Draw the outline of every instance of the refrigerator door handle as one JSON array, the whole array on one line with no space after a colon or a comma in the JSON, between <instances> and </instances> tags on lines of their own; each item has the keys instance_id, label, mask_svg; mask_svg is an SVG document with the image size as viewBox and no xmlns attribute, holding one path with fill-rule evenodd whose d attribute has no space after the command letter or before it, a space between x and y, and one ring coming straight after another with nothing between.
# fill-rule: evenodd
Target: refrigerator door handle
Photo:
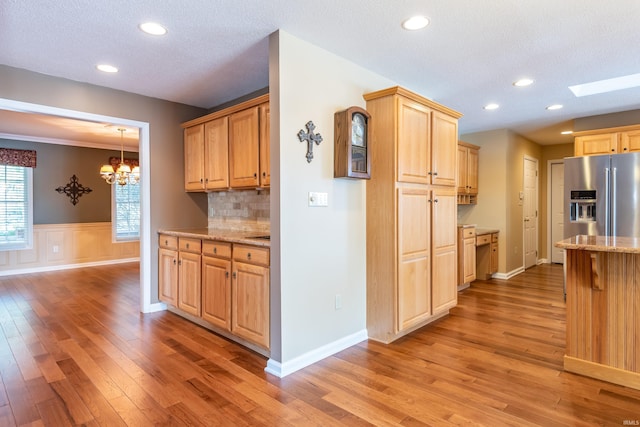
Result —
<instances>
[{"instance_id":1,"label":"refrigerator door handle","mask_svg":"<svg viewBox=\"0 0 640 427\"><path fill-rule=\"evenodd\" d=\"M616 176L617 168L613 166L611 176L612 174L612 180L610 189L611 199L611 231L610 236L616 236L617 232L616 217L617 219L617 211L616 188Z\"/></svg>"},{"instance_id":2,"label":"refrigerator door handle","mask_svg":"<svg viewBox=\"0 0 640 427\"><path fill-rule=\"evenodd\" d=\"M610 193L611 189L610 184L610 169L605 167L605 228L605 235L610 237L611 233L611 223L610 212L611 200Z\"/></svg>"}]
</instances>

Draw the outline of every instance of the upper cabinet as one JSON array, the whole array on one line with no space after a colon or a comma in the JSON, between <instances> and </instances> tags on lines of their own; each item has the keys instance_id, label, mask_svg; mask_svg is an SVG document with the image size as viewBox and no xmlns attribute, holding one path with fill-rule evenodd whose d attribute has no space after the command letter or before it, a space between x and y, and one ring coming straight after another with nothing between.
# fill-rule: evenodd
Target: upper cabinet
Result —
<instances>
[{"instance_id":1,"label":"upper cabinet","mask_svg":"<svg viewBox=\"0 0 640 427\"><path fill-rule=\"evenodd\" d=\"M479 151L480 147L459 140L457 147L457 159L458 163L457 174L457 193L458 204L476 204L478 191L478 169Z\"/></svg>"},{"instance_id":2,"label":"upper cabinet","mask_svg":"<svg viewBox=\"0 0 640 427\"><path fill-rule=\"evenodd\" d=\"M575 132L574 152L575 156L583 156L609 154L622 154L632 152L640 151L640 125L622 127Z\"/></svg>"},{"instance_id":3,"label":"upper cabinet","mask_svg":"<svg viewBox=\"0 0 640 427\"><path fill-rule=\"evenodd\" d=\"M184 131L185 173L185 191L207 191L226 190L232 188L247 188L270 187L270 161L269 146L270 128L269 99L267 94L182 124Z\"/></svg>"}]
</instances>

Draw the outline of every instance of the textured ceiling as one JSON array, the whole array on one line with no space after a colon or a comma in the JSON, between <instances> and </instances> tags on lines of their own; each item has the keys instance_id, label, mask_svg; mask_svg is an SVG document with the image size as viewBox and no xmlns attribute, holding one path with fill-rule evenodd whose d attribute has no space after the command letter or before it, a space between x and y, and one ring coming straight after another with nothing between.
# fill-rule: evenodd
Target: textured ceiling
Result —
<instances>
[{"instance_id":1,"label":"textured ceiling","mask_svg":"<svg viewBox=\"0 0 640 427\"><path fill-rule=\"evenodd\" d=\"M638 23L640 16L640 0L518 0L191 0L187 2L164 0L109 1L77 0L1 0L0 5L0 64L207 108L268 86L268 35L279 29L337 54L464 114L460 122L460 134L507 127L541 144L571 142L573 138L559 135L575 118L640 108L640 88L580 98L574 97L567 86L640 72ZM401 21L414 14L425 14L432 22L425 30L410 33L401 29ZM148 36L137 29L137 24L150 20L160 22L170 30L165 37ZM120 72L114 75L97 72L95 65L104 61L119 67ZM515 88L511 83L524 76L536 80L531 87ZM497 111L485 111L481 107L492 101L501 105ZM544 107L558 102L565 107L551 112Z\"/></svg>"}]
</instances>

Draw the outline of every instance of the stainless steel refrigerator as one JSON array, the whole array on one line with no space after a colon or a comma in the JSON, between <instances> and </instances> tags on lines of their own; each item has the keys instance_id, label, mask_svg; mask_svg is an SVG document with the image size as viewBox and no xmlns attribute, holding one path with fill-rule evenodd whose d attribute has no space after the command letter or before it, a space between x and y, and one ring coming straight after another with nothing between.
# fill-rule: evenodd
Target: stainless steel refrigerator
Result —
<instances>
[{"instance_id":1,"label":"stainless steel refrigerator","mask_svg":"<svg viewBox=\"0 0 640 427\"><path fill-rule=\"evenodd\" d=\"M640 237L640 153L619 154L564 158L564 193L565 207L564 234L565 239L576 235L592 235Z\"/></svg>"}]
</instances>

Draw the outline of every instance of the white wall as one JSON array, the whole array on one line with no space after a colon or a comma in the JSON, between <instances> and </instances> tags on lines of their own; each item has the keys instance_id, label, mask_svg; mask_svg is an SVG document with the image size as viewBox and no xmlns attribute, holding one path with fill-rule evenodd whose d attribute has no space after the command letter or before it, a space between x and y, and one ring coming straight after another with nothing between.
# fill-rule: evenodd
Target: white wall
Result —
<instances>
[{"instance_id":1,"label":"white wall","mask_svg":"<svg viewBox=\"0 0 640 427\"><path fill-rule=\"evenodd\" d=\"M354 105L366 107L362 94L396 85L392 82L333 54L279 30L270 37L270 78L272 166L271 205L272 255L272 349L267 371L283 376L366 338L366 207L365 200L366 180L333 179L334 113ZM316 132L322 135L324 141L313 149L314 159L310 164L305 157L307 146L298 139L297 134L310 119L316 126ZM328 207L308 207L309 191L328 192ZM336 311L335 300L337 293L341 296L342 308Z\"/></svg>"}]
</instances>

